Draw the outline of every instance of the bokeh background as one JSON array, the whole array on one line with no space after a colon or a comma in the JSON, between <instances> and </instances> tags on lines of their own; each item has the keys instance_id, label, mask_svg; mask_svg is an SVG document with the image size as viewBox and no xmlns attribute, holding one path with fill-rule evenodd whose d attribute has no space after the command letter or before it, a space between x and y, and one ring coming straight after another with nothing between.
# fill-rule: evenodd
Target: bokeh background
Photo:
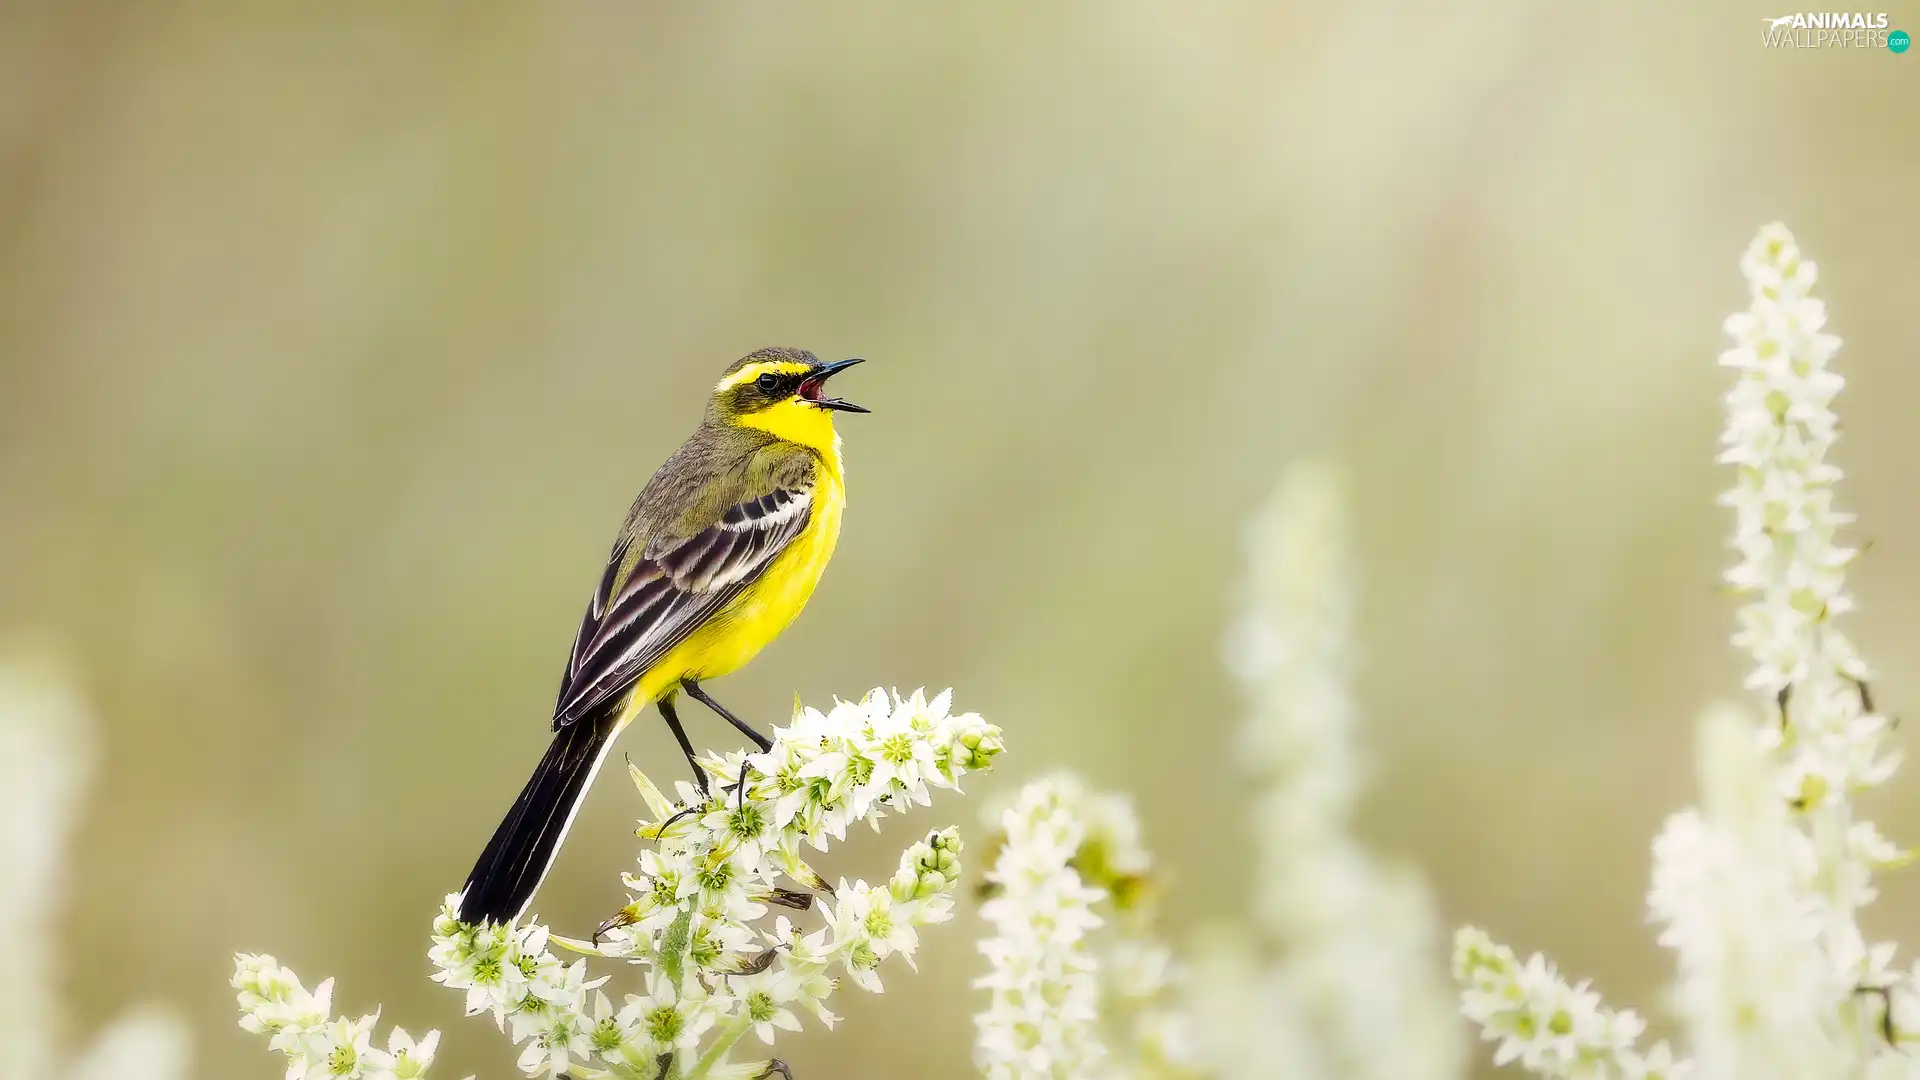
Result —
<instances>
[{"instance_id":1,"label":"bokeh background","mask_svg":"<svg viewBox=\"0 0 1920 1080\"><path fill-rule=\"evenodd\" d=\"M908 5L831 0L807 5L0 3L0 629L59 641L87 678L105 754L70 866L63 991L82 1028L149 998L189 1011L203 1077L277 1076L260 1040L237 1030L226 980L232 950L266 950L410 1028L443 1027L445 1075L510 1072L506 1044L425 979L424 931L539 755L563 652L630 494L692 427L720 367L764 343L873 358L842 385L875 413L846 420L852 498L841 552L806 617L719 696L758 721L876 684L947 687L1009 732L1001 774L921 818L973 824L981 795L1062 764L1133 793L1167 871L1175 937L1241 906L1246 800L1230 769L1238 703L1218 661L1249 513L1294 458L1333 454L1353 477L1366 664L1359 687L1376 772L1365 834L1425 866L1449 921L1474 919L1657 1015L1668 965L1642 921L1649 838L1691 796L1692 717L1740 688L1716 497L1720 318L1745 303L1735 260L1758 224L1784 218L1818 262L1842 351L1844 503L1861 515L1856 631L1892 712L1920 710L1920 534L1913 205L1920 56L1763 50L1753 4L1539 3ZM885 1077L919 1052L968 1075L972 915L930 936L921 973L843 1000L846 1027L788 1047L801 1076ZM539 905L561 927L586 927L617 905L638 799L613 771L595 792ZM1920 782L1908 776L1873 806L1896 838L1920 839ZM1920 939L1920 885L1909 875L1873 913L1876 929ZM636 761L678 769L668 736L643 724L623 744ZM898 843L853 845L828 869L871 873ZM698 739L730 734L696 710Z\"/></svg>"}]
</instances>

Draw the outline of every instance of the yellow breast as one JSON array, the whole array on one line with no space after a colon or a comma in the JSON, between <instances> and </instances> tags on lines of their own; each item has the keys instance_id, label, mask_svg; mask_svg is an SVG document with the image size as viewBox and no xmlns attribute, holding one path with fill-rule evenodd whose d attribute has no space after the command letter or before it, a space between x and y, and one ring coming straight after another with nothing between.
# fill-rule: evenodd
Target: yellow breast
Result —
<instances>
[{"instance_id":1,"label":"yellow breast","mask_svg":"<svg viewBox=\"0 0 1920 1080\"><path fill-rule=\"evenodd\" d=\"M835 460L828 460L818 472L806 526L753 584L698 628L642 677L626 710L628 716L677 688L681 678L705 679L723 676L744 665L791 624L807 603L823 573L837 543L845 501L845 488Z\"/></svg>"}]
</instances>

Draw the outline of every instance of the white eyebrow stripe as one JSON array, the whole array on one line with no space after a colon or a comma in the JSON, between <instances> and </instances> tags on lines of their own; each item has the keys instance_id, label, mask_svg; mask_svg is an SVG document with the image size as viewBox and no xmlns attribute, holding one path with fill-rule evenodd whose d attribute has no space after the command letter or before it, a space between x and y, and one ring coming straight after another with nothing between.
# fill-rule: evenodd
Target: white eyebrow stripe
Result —
<instances>
[{"instance_id":1,"label":"white eyebrow stripe","mask_svg":"<svg viewBox=\"0 0 1920 1080\"><path fill-rule=\"evenodd\" d=\"M781 375L800 375L812 370L806 365L791 361L765 361L751 364L721 379L715 386L713 392L718 394L753 380L762 374L771 373Z\"/></svg>"}]
</instances>

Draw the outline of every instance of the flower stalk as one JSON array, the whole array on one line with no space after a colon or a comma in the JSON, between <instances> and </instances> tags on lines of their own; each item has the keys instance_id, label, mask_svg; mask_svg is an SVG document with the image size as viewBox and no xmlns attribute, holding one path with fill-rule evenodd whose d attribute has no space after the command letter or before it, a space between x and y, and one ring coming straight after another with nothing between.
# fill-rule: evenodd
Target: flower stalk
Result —
<instances>
[{"instance_id":1,"label":"flower stalk","mask_svg":"<svg viewBox=\"0 0 1920 1080\"><path fill-rule=\"evenodd\" d=\"M1165 1000L1174 982L1171 955L1154 937L1151 869L1129 801L1093 791L1074 775L1061 773L1028 783L998 818L999 832L980 915L994 930L978 947L990 966L974 985L989 991L988 1007L976 1015L975 1063L990 1080L1067 1080L1094 1075L1141 1079L1187 1075L1191 1057L1183 1019Z\"/></svg>"}]
</instances>

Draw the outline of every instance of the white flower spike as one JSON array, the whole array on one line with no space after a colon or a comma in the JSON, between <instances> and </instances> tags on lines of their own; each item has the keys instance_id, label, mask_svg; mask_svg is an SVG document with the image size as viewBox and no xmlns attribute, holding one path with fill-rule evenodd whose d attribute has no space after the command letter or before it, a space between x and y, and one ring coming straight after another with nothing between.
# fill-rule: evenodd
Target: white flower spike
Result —
<instances>
[{"instance_id":1,"label":"white flower spike","mask_svg":"<svg viewBox=\"0 0 1920 1080\"><path fill-rule=\"evenodd\" d=\"M374 1046L373 1031L379 1016L370 1014L354 1018L332 1016L332 980L325 980L309 993L297 974L268 955L237 955L231 985L236 989L243 1030L270 1036L270 1048L283 1053L288 1061L286 1080L419 1080L433 1061L440 1035L433 1031L417 1042L402 1028L391 1028L383 1048Z\"/></svg>"},{"instance_id":2,"label":"white flower spike","mask_svg":"<svg viewBox=\"0 0 1920 1080\"><path fill-rule=\"evenodd\" d=\"M1062 773L1027 784L996 820L995 861L987 872L989 898L979 913L996 931L979 946L990 968L974 985L990 990L989 1006L976 1016L975 1062L990 1079L1049 1080L1095 1075L1112 1080L1163 1080L1196 1075L1187 1020L1170 1002L1181 978L1169 951L1155 938L1152 869L1131 804L1125 797L1094 792L1076 777Z\"/></svg>"},{"instance_id":3,"label":"white flower spike","mask_svg":"<svg viewBox=\"0 0 1920 1080\"><path fill-rule=\"evenodd\" d=\"M1245 611L1228 643L1228 664L1241 681L1248 703L1239 759L1254 791L1251 930L1225 940L1220 949L1273 952L1275 960L1259 966L1216 953L1200 960L1220 984L1205 991L1209 1004L1229 997L1257 1003L1256 1014L1273 1019L1256 1027L1207 1023L1203 1047L1217 1069L1259 1068L1279 1074L1352 1080L1454 1080L1464 1057L1441 964L1440 922L1423 882L1413 870L1376 855L1353 836L1351 817L1364 786L1352 684L1357 663L1352 641L1357 589L1351 560L1343 477L1329 465L1308 463L1294 466L1249 529Z\"/></svg>"},{"instance_id":4,"label":"white flower spike","mask_svg":"<svg viewBox=\"0 0 1920 1080\"><path fill-rule=\"evenodd\" d=\"M911 967L921 928L949 920L961 868L958 830L936 830L907 848L887 881L828 884L804 861L803 850L824 850L851 826L929 802L935 789L957 790L963 775L988 768L1003 749L999 730L974 714L953 714L949 694L900 696L877 690L857 702L837 702L830 710L800 709L765 754L708 756L702 767L731 781L745 771L746 787L678 807L637 770L632 774L653 818L639 830L651 843L624 879L633 893L629 904L588 941L557 938L539 923L476 926L459 922L450 896L436 921L430 954L435 980L462 993L468 1015L486 1015L521 1048L517 1064L529 1076L635 1080L750 1080L786 1069L779 1061L734 1061L735 1046L749 1033L764 1047L811 1015L828 1027L838 1020L825 1004L843 978L878 993L883 963L896 956ZM439 1033L418 1041L396 1028L382 1044L373 1035L378 1016L333 1017L330 980L309 993L294 973L265 956L240 956L234 979L245 1029L270 1036L270 1046L288 1056L288 1080L415 1080L431 1065ZM610 977L591 975L585 955L619 960L645 968L644 991L616 999L603 989ZM785 913L765 922L774 908L795 912L822 904L824 927L803 933ZM584 957L564 962L554 945Z\"/></svg>"},{"instance_id":5,"label":"white flower spike","mask_svg":"<svg viewBox=\"0 0 1920 1080\"><path fill-rule=\"evenodd\" d=\"M1726 574L1727 583L1746 597L1734 642L1753 656L1748 685L1779 700L1783 714L1778 743L1783 795L1812 810L1886 780L1896 763L1880 749L1888 724L1870 708L1867 665L1833 621L1854 606L1843 573L1857 551L1838 542L1838 532L1853 516L1834 509L1833 487L1843 473L1826 459L1837 437L1837 418L1830 406L1845 381L1828 367L1841 342L1826 331L1825 305L1809 293L1818 273L1783 225L1763 228L1742 259L1751 299L1748 309L1725 320L1734 343L1719 360L1739 375L1727 398L1728 417L1720 460L1736 468L1736 483L1720 500L1736 514L1732 542L1739 561Z\"/></svg>"},{"instance_id":6,"label":"white flower spike","mask_svg":"<svg viewBox=\"0 0 1920 1080\"><path fill-rule=\"evenodd\" d=\"M1649 908L1679 966L1675 998L1693 1056L1685 1066L1697 1080L1890 1080L1920 1076L1920 1066L1906 1050L1920 1020L1916 974L1893 969L1894 944L1869 944L1857 915L1875 896L1873 872L1903 863L1908 857L1854 812L1853 796L1888 780L1899 760L1883 746L1890 724L1873 709L1866 664L1834 621L1854 605L1843 574L1856 552L1837 539L1851 517L1833 508L1840 470L1826 459L1839 430L1831 404L1844 382L1829 366L1841 342L1825 330L1826 308L1810 294L1818 272L1782 225L1763 227L1741 260L1751 303L1724 324L1734 343L1720 358L1738 377L1729 394L1721 461L1736 468L1735 484L1720 500L1734 510L1734 564L1725 580L1744 599L1733 641L1752 656L1747 686L1764 693L1771 717L1758 731L1734 709L1720 708L1703 718L1698 756L1702 807L1673 815L1655 842ZM1465 986L1465 1010L1500 1047L1498 1054L1546 1075L1633 1076L1660 1052L1639 1058L1631 1048L1638 1024L1605 1012L1579 987L1566 988L1538 957L1523 969L1477 931L1462 931L1456 967Z\"/></svg>"},{"instance_id":7,"label":"white flower spike","mask_svg":"<svg viewBox=\"0 0 1920 1080\"><path fill-rule=\"evenodd\" d=\"M1630 1010L1608 1010L1586 983L1568 985L1545 958L1536 953L1523 964L1508 948L1497 944L1478 928L1465 927L1455 935L1454 975L1463 987L1462 1012L1481 1027L1485 1039L1498 1043L1493 1060L1498 1066L1516 1061L1537 1075L1558 1080L1673 1080L1689 1075L1662 1042L1643 1055L1636 1046L1645 1024Z\"/></svg>"},{"instance_id":8,"label":"white flower spike","mask_svg":"<svg viewBox=\"0 0 1920 1080\"><path fill-rule=\"evenodd\" d=\"M1083 939L1103 922L1092 908L1105 894L1086 884L1071 864L1087 833L1075 810L1084 795L1076 781L1053 777L1027 785L1000 819L1006 838L986 878L999 892L982 906L981 915L996 931L978 947L988 960L990 971L974 983L991 992L989 1007L977 1016L976 1061L989 1080L1068 1080L1088 1075L1106 1054L1096 1029L1099 999L1095 963Z\"/></svg>"}]
</instances>

